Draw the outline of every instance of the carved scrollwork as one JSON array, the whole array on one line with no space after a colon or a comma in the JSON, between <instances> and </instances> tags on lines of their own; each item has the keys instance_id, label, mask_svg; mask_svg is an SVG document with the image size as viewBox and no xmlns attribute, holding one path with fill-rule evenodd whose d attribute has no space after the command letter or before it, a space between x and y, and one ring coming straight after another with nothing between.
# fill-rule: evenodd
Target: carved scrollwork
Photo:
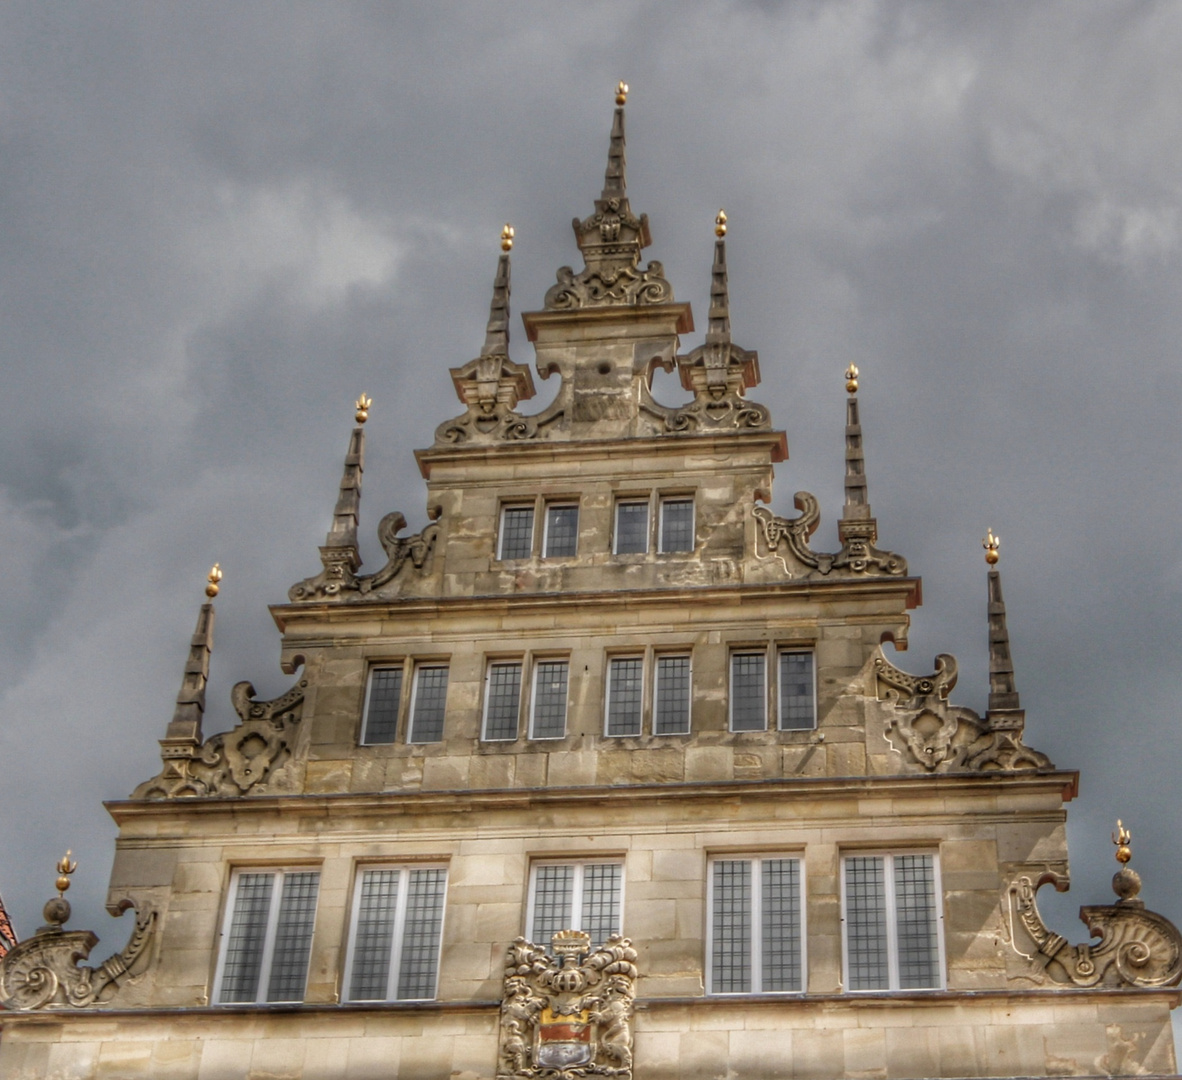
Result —
<instances>
[{"instance_id":1,"label":"carved scrollwork","mask_svg":"<svg viewBox=\"0 0 1182 1080\"><path fill-rule=\"evenodd\" d=\"M812 552L807 541L819 526L820 514L818 500L810 493L801 491L794 494L794 504L800 515L796 518L788 519L777 516L764 507L755 506L751 513L760 524L765 544L770 552L775 552L783 541L798 561L824 575L832 569L833 555Z\"/></svg>"},{"instance_id":2,"label":"carved scrollwork","mask_svg":"<svg viewBox=\"0 0 1182 1080\"><path fill-rule=\"evenodd\" d=\"M633 1059L631 1026L637 973L636 954L629 940L615 933L599 949L591 950L588 934L570 929L553 935L550 955L541 947L518 937L506 953L496 1080L570 1080L590 1076L607 1076L631 1080Z\"/></svg>"},{"instance_id":3,"label":"carved scrollwork","mask_svg":"<svg viewBox=\"0 0 1182 1080\"><path fill-rule=\"evenodd\" d=\"M544 307L549 310L565 310L613 305L643 305L667 303L673 300L672 287L665 278L662 264L654 259L642 271L635 259L628 264L609 266L590 265L577 275L570 266L561 267L557 272L557 281L545 294Z\"/></svg>"},{"instance_id":4,"label":"carved scrollwork","mask_svg":"<svg viewBox=\"0 0 1182 1080\"><path fill-rule=\"evenodd\" d=\"M1182 935L1169 919L1145 908L1144 902L1132 895L1111 905L1081 907L1080 916L1092 937L1100 939L1098 944L1072 945L1044 924L1035 896L1042 884L1053 884L1058 891L1066 891L1066 879L1048 871L1035 880L1028 875L1019 876L1007 888L1002 899L1007 906L1011 947L1022 955L1037 961L1053 982L1082 988L1115 987L1161 988L1182 983ZM1124 869L1116 877L1136 875Z\"/></svg>"},{"instance_id":5,"label":"carved scrollwork","mask_svg":"<svg viewBox=\"0 0 1182 1080\"><path fill-rule=\"evenodd\" d=\"M241 681L231 690L231 700L242 722L231 731L214 735L200 746L165 747L164 767L159 775L136 788L132 798L157 799L206 796L236 796L265 793L270 782L292 755L307 681L302 679L286 693L269 701L255 701L253 685Z\"/></svg>"},{"instance_id":6,"label":"carved scrollwork","mask_svg":"<svg viewBox=\"0 0 1182 1080\"><path fill-rule=\"evenodd\" d=\"M64 930L57 926L45 926L32 937L15 945L0 962L0 1007L16 1011L30 1011L57 1006L84 1008L95 1005L110 986L118 987L147 949L156 930L157 916L151 905L123 901L120 908L136 907L136 921L127 944L121 952L109 958L96 968L79 966L79 961L87 959L99 939L93 932L86 930Z\"/></svg>"},{"instance_id":7,"label":"carved scrollwork","mask_svg":"<svg viewBox=\"0 0 1182 1080\"><path fill-rule=\"evenodd\" d=\"M363 595L381 587L396 577L408 563L416 571L423 571L432 555L438 532L438 524L431 523L418 533L408 537L397 536L407 525L404 515L395 511L384 516L379 524L378 537L387 556L386 565L374 574L358 578L358 591Z\"/></svg>"},{"instance_id":8,"label":"carved scrollwork","mask_svg":"<svg viewBox=\"0 0 1182 1080\"><path fill-rule=\"evenodd\" d=\"M957 682L958 667L954 657L943 653L935 659L935 672L929 676L916 677L891 665L881 653L873 661L880 699L894 705L885 722L887 735L905 758L929 772L944 772L956 770L1009 772L1053 767L1047 756L1022 744L1024 717L1020 711L1001 714L991 713L983 718L971 709L949 704L948 695Z\"/></svg>"},{"instance_id":9,"label":"carved scrollwork","mask_svg":"<svg viewBox=\"0 0 1182 1080\"><path fill-rule=\"evenodd\" d=\"M534 397L535 390L528 368L512 361L505 353L490 353L450 371L458 396L467 406L467 413L439 425L435 434L435 444L460 444L470 442L490 443L531 439L538 436L536 419L519 415L515 410L518 401Z\"/></svg>"},{"instance_id":10,"label":"carved scrollwork","mask_svg":"<svg viewBox=\"0 0 1182 1080\"><path fill-rule=\"evenodd\" d=\"M843 520L838 524L843 549L833 554L813 552L807 541L819 524L819 508L816 498L808 492L797 492L794 497L795 507L802 512L800 517L793 519L779 518L763 507L753 507L752 512L761 525L764 542L770 552L775 552L784 542L796 559L811 569L816 575L837 577L870 575L887 576L907 576L907 562L900 556L874 547L877 538L876 525L874 519L856 520Z\"/></svg>"},{"instance_id":11,"label":"carved scrollwork","mask_svg":"<svg viewBox=\"0 0 1182 1080\"><path fill-rule=\"evenodd\" d=\"M321 572L292 586L288 593L289 599L294 602L324 599L337 599L358 588L356 572L361 562L356 546L323 546L319 549L323 568Z\"/></svg>"}]
</instances>

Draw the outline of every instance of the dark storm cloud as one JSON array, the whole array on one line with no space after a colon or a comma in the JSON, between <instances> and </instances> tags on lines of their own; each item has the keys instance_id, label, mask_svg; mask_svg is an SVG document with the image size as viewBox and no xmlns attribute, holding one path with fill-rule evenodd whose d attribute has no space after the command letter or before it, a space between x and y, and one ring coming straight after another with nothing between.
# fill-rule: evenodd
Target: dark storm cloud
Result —
<instances>
[{"instance_id":1,"label":"dark storm cloud","mask_svg":"<svg viewBox=\"0 0 1182 1080\"><path fill-rule=\"evenodd\" d=\"M447 371L479 349L500 224L515 223L514 311L538 307L557 266L577 260L568 221L587 212L601 181L614 81L629 79L629 188L676 290L704 319L714 212L728 208L734 336L760 353L765 383L753 393L788 431L793 460L780 468L776 502L786 511L799 487L820 494L828 540L840 502L843 367L861 365L870 488L884 546L903 553L926 583L904 666L920 672L938 650L960 656L959 701L982 708L985 694L984 528L998 530L1028 742L1084 775L1070 823L1075 887L1054 909L1061 931L1078 936L1071 908L1106 899L1112 821L1130 822L1150 904L1182 920L1182 877L1173 771L1182 742L1177 715L1182 567L1179 551L1180 233L1182 8L1151 4L745 4L421 5L349 4L55 5L37 1L0 10L0 364L0 560L9 608L0 632L0 792L6 825L0 888L22 934L36 927L56 856L69 845L79 856L77 919L114 943L125 931L99 911L113 832L98 807L153 773L209 562L226 567L207 727L229 726L228 687L247 677L266 695L285 688L266 606L316 567L358 391L372 392L363 535L392 507L421 525L425 497L410 453L456 410ZM515 358L532 358L518 330Z\"/></svg>"}]
</instances>

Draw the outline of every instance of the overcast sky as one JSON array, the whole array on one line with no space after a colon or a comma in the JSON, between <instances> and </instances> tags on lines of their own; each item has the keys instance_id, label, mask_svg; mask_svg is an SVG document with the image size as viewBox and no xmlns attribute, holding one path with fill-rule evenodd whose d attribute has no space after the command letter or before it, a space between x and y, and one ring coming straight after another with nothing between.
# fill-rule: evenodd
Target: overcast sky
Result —
<instances>
[{"instance_id":1,"label":"overcast sky","mask_svg":"<svg viewBox=\"0 0 1182 1080\"><path fill-rule=\"evenodd\" d=\"M21 936L35 930L62 851L77 854L74 923L101 934L96 960L121 947L130 928L101 911L115 832L101 806L155 773L209 564L224 566L206 732L231 726L230 686L249 677L264 697L287 689L267 606L316 569L359 391L373 394L361 532L370 570L382 562L374 526L392 508L422 526L426 499L411 451L430 444L436 423L459 412L447 370L478 354L502 223L515 224L513 358L533 363L517 313L539 307L558 266L578 262L569 220L588 213L602 181L615 81L628 80L628 190L677 295L705 326L715 211L727 208L734 340L760 353L764 383L751 393L787 432L792 458L777 471L776 504L786 514L801 487L821 497L820 547L834 547L843 465L844 367L858 363L871 497L883 546L904 555L925 584L903 668L923 674L942 650L961 660L957 702L982 709L987 695L984 530L997 530L1027 742L1081 775L1081 798L1069 807L1074 887L1049 909L1060 932L1084 941L1075 907L1109 901L1114 819L1128 823L1148 905L1182 922L1182 853L1177 774L1182 738L1182 513L1179 506L1182 319L1182 5L1174 3L712 4L67 3L13 0L0 7L0 528L5 614L0 623L0 890Z\"/></svg>"}]
</instances>

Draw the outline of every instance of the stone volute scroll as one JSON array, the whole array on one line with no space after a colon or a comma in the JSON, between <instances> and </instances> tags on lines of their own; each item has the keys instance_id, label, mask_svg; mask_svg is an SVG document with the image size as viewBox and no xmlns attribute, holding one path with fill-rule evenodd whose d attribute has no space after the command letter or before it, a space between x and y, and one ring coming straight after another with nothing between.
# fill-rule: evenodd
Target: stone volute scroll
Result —
<instances>
[{"instance_id":1,"label":"stone volute scroll","mask_svg":"<svg viewBox=\"0 0 1182 1080\"><path fill-rule=\"evenodd\" d=\"M1129 867L1131 835L1119 820L1113 838L1120 867L1111 882L1118 899L1115 904L1080 907L1080 918L1097 943L1074 945L1045 925L1035 898L1042 885L1051 884L1059 891L1067 891L1068 880L1052 872L1017 877L1003 893L1003 903L1007 912L1007 934L1011 947L1051 984L1081 988L1109 988L1116 987L1159 988L1179 985L1182 980L1182 934L1170 920L1147 909L1140 897L1141 876Z\"/></svg>"},{"instance_id":2,"label":"stone volute scroll","mask_svg":"<svg viewBox=\"0 0 1182 1080\"><path fill-rule=\"evenodd\" d=\"M563 930L552 936L549 955L544 948L519 937L509 948L505 962L496 1080L572 1080L593 1075L632 1080L632 1024L637 954L628 939L613 933L602 946L592 949L590 936L583 931Z\"/></svg>"},{"instance_id":3,"label":"stone volute scroll","mask_svg":"<svg viewBox=\"0 0 1182 1080\"><path fill-rule=\"evenodd\" d=\"M647 216L632 214L626 191L624 108L629 87L621 81L616 90L616 105L610 139L608 161L601 196L594 202L595 212L585 219L573 219L572 226L586 266L577 274L567 265L558 270L556 283L546 293L544 305L549 311L616 305L643 305L668 303L673 300L672 288L665 278L661 263L651 260L643 270L640 266L641 250L652 243Z\"/></svg>"},{"instance_id":4,"label":"stone volute scroll","mask_svg":"<svg viewBox=\"0 0 1182 1080\"><path fill-rule=\"evenodd\" d=\"M745 399L746 391L760 382L758 353L740 348L732 342L731 335L726 255L727 216L721 209L715 220L716 241L712 274L709 320L704 344L687 355L676 357L683 388L694 393L694 401L686 407L669 411L665 421L667 430L705 432L736 429L769 429L771 425L770 411L765 407Z\"/></svg>"},{"instance_id":5,"label":"stone volute scroll","mask_svg":"<svg viewBox=\"0 0 1182 1080\"><path fill-rule=\"evenodd\" d=\"M68 853L57 865L57 895L46 903L43 914L46 922L33 936L18 943L0 960L0 1008L16 1011L30 1011L61 1008L86 1008L109 1003L124 983L134 978L154 938L157 922L156 913L150 905L125 899L109 907L113 915L121 915L129 908L136 908L136 921L127 945L96 968L80 966L78 962L87 958L99 939L90 930L66 930L64 926L72 914L69 902L64 895L78 866Z\"/></svg>"}]
</instances>

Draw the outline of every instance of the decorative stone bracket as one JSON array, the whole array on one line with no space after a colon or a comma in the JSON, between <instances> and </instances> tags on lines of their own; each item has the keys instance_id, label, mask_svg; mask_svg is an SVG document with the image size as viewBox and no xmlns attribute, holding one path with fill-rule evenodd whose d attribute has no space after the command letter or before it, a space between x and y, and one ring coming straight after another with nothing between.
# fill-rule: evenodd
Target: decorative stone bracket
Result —
<instances>
[{"instance_id":1,"label":"decorative stone bracket","mask_svg":"<svg viewBox=\"0 0 1182 1080\"><path fill-rule=\"evenodd\" d=\"M152 906L125 899L115 907L120 915L130 907L136 907L136 921L127 945L96 968L79 966L78 961L87 959L100 938L89 930L67 930L51 920L31 937L15 945L0 962L0 1007L16 1011L30 1011L58 1007L86 1008L99 1004L100 997L111 987L118 989L147 950L156 932L157 916ZM52 904L64 905L62 923L69 917L69 906L56 898L45 907L48 920Z\"/></svg>"},{"instance_id":2,"label":"decorative stone bracket","mask_svg":"<svg viewBox=\"0 0 1182 1080\"><path fill-rule=\"evenodd\" d=\"M518 402L533 397L535 392L528 368L514 362L505 353L481 356L450 372L457 394L467 407L467 413L439 425L435 434L435 444L487 443L533 439L538 436L537 419L518 414L515 410Z\"/></svg>"},{"instance_id":3,"label":"decorative stone bracket","mask_svg":"<svg viewBox=\"0 0 1182 1080\"><path fill-rule=\"evenodd\" d=\"M810 569L810 576L852 577L869 576L907 576L907 562L901 556L875 548L877 533L875 519L843 520L838 524L842 547L838 553L820 553L810 550L809 539L819 526L820 514L818 500L810 493L802 491L794 494L794 504L801 516L785 520L764 507L754 505L751 512L760 525L763 540L769 553L775 554L783 544L798 561Z\"/></svg>"},{"instance_id":4,"label":"decorative stone bracket","mask_svg":"<svg viewBox=\"0 0 1182 1080\"><path fill-rule=\"evenodd\" d=\"M896 668L880 653L874 660L878 697L894 706L886 721L887 735L899 753L928 772L973 771L997 771L1010 772L1053 767L1046 755L1023 746L1024 713L1018 710L981 717L974 710L949 704L948 697L958 678L956 658L944 653L935 659L935 673L918 678Z\"/></svg>"},{"instance_id":5,"label":"decorative stone bracket","mask_svg":"<svg viewBox=\"0 0 1182 1080\"><path fill-rule=\"evenodd\" d=\"M1113 905L1081 907L1080 917L1098 944L1073 945L1046 926L1037 907L1036 893L1044 884L1052 884L1058 892L1068 889L1068 879L1050 871L1035 879L1028 875L1019 876L1002 894L1007 913L1010 944L1015 951L1040 966L1052 982L1073 987L1122 987L1157 988L1178 985L1182 978L1182 935L1169 919L1147 909L1136 895L1140 888L1140 877L1126 866L1114 876L1113 885L1121 899Z\"/></svg>"},{"instance_id":6,"label":"decorative stone bracket","mask_svg":"<svg viewBox=\"0 0 1182 1080\"><path fill-rule=\"evenodd\" d=\"M286 693L271 701L255 701L253 684L244 681L235 685L231 692L231 700L242 722L231 731L215 735L199 745L193 740L162 740L164 766L160 774L136 788L131 797L143 799L166 799L200 796L238 796L266 791L269 783L292 754L307 681L303 679Z\"/></svg>"},{"instance_id":7,"label":"decorative stone bracket","mask_svg":"<svg viewBox=\"0 0 1182 1080\"><path fill-rule=\"evenodd\" d=\"M509 949L506 959L496 1074L497 1080L575 1080L586 1076L632 1077L632 1021L637 955L629 940L614 933L604 945L592 951L588 933L564 929L553 936L550 956L543 948L518 937Z\"/></svg>"},{"instance_id":8,"label":"decorative stone bracket","mask_svg":"<svg viewBox=\"0 0 1182 1080\"><path fill-rule=\"evenodd\" d=\"M771 426L770 412L766 407L749 401L743 396L746 389L759 382L758 359L755 352L742 349L728 340L710 342L677 359L683 387L695 393L695 400L685 407L669 411L665 426L671 431L708 431L732 429L765 429Z\"/></svg>"}]
</instances>

